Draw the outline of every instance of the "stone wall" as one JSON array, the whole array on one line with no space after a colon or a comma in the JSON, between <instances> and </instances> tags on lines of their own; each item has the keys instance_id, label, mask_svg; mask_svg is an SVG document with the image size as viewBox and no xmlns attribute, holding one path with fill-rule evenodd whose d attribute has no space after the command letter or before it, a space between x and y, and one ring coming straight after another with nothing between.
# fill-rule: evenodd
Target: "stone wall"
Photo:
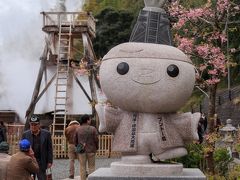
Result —
<instances>
[{"instance_id":1,"label":"stone wall","mask_svg":"<svg viewBox=\"0 0 240 180\"><path fill-rule=\"evenodd\" d=\"M220 91L217 93L216 104L216 113L217 113L219 118L224 125L226 124L226 120L228 119L232 119L232 122L233 126L238 127L239 124L240 126L240 106L233 103L234 98L239 97L240 97L240 86L239 86L232 88L230 91L226 90ZM206 97L202 103L201 106L202 112L207 113L208 111L208 98ZM196 110L195 108L194 111L199 111L199 106Z\"/></svg>"}]
</instances>

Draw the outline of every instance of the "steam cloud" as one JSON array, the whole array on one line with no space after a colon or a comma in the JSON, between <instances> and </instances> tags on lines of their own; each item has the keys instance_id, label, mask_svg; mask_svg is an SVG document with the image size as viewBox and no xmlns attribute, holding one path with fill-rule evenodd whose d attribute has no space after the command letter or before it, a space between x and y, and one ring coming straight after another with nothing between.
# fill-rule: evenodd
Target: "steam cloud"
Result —
<instances>
[{"instance_id":1,"label":"steam cloud","mask_svg":"<svg viewBox=\"0 0 240 180\"><path fill-rule=\"evenodd\" d=\"M42 17L40 14L41 11L46 11L53 10L61 0L6 0L8 1L0 1L0 22L1 26L0 35L0 110L15 110L19 115L21 120L24 121L25 112L31 100L32 95L40 63L39 56L40 58L44 45L44 38L45 34L41 31L42 25ZM85 1L73 0L66 0L66 5L67 11L76 11L80 10L84 2Z\"/></svg>"}]
</instances>

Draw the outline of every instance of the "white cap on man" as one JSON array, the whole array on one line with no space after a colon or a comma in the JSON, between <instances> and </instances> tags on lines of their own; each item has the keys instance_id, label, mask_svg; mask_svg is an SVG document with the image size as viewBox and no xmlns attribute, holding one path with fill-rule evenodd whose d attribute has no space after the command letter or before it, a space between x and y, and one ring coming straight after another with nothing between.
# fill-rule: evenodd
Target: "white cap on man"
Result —
<instances>
[{"instance_id":1,"label":"white cap on man","mask_svg":"<svg viewBox=\"0 0 240 180\"><path fill-rule=\"evenodd\" d=\"M78 121L74 120L70 122L68 126L75 124L81 125L80 124Z\"/></svg>"}]
</instances>

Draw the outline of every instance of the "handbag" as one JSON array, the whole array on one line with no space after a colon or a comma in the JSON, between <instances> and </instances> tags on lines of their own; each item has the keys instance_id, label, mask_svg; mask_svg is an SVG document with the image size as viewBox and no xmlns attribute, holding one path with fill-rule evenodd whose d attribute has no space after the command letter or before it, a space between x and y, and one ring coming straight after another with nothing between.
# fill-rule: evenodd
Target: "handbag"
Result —
<instances>
[{"instance_id":1,"label":"handbag","mask_svg":"<svg viewBox=\"0 0 240 180\"><path fill-rule=\"evenodd\" d=\"M50 168L49 167L46 171L46 180L53 180L52 175L52 169Z\"/></svg>"},{"instance_id":2,"label":"handbag","mask_svg":"<svg viewBox=\"0 0 240 180\"><path fill-rule=\"evenodd\" d=\"M85 152L85 144L80 143L76 145L78 146L75 147L75 151L76 153L80 153L81 154Z\"/></svg>"},{"instance_id":3,"label":"handbag","mask_svg":"<svg viewBox=\"0 0 240 180\"><path fill-rule=\"evenodd\" d=\"M75 148L75 152L80 154L85 153L85 149L86 143L88 139L88 135L89 136L87 132L87 136L85 140L85 143L78 143L76 147ZM88 130L90 129L89 127Z\"/></svg>"}]
</instances>

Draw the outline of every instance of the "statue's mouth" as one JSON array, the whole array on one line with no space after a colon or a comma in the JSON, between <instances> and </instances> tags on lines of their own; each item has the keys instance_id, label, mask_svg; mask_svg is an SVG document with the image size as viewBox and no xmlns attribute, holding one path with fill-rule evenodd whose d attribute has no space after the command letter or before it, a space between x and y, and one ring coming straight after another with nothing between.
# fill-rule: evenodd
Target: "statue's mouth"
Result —
<instances>
[{"instance_id":1,"label":"statue's mouth","mask_svg":"<svg viewBox=\"0 0 240 180\"><path fill-rule=\"evenodd\" d=\"M153 84L159 82L161 79L161 75L160 71L157 71L152 68L141 68L141 70L136 71L138 72L133 73L133 76L130 78L135 82L141 84L146 84L144 85Z\"/></svg>"}]
</instances>

